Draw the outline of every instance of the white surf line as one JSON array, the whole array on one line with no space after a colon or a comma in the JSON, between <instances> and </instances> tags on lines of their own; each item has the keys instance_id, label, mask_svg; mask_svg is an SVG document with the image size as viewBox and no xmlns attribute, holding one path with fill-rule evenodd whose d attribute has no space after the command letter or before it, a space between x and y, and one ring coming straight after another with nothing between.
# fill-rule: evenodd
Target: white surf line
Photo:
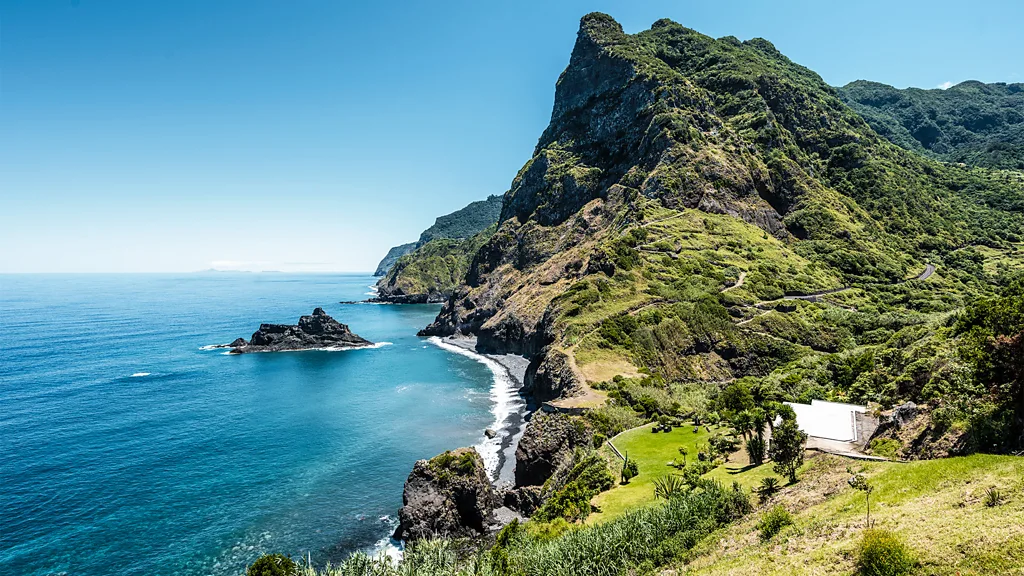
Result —
<instances>
[{"instance_id":1,"label":"white surf line","mask_svg":"<svg viewBox=\"0 0 1024 576\"><path fill-rule=\"evenodd\" d=\"M482 456L487 473L492 479L496 477L502 441L503 426L506 420L518 407L521 402L518 384L509 374L506 368L492 359L470 350L446 342L437 336L428 338L429 342L447 351L470 358L485 365L491 370L493 377L490 398L492 402L491 412L495 419L491 427L497 434L492 438L488 438L484 435L483 440L475 446Z\"/></svg>"}]
</instances>

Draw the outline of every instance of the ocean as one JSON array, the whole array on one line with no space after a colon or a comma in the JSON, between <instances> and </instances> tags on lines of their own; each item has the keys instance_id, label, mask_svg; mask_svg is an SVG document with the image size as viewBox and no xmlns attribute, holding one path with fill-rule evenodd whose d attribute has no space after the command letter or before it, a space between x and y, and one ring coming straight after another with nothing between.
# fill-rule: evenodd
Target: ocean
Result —
<instances>
[{"instance_id":1,"label":"ocean","mask_svg":"<svg viewBox=\"0 0 1024 576\"><path fill-rule=\"evenodd\" d=\"M342 558L353 550L387 550L405 479L415 461L459 446L486 445L482 430L495 425L499 377L495 363L447 350L415 335L438 312L438 305L405 306L337 303L364 299L375 279L364 275L198 273L177 275L1 275L0 288L0 573L22 576L236 575L263 552L279 552L321 563ZM261 322L292 323L318 305L360 335L382 345L371 349L227 355L224 350L205 348L251 335Z\"/></svg>"}]
</instances>

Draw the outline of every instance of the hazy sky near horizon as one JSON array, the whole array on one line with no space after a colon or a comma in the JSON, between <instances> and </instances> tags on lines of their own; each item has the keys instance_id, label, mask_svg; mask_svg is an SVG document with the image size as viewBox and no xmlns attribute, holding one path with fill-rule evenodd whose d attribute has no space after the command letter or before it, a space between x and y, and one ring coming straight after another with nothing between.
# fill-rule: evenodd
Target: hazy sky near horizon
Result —
<instances>
[{"instance_id":1,"label":"hazy sky near horizon","mask_svg":"<svg viewBox=\"0 0 1024 576\"><path fill-rule=\"evenodd\" d=\"M834 86L860 79L927 88L968 80L1024 82L1024 54L1020 33L1024 4L1018 0L934 1L642 1L384 2L219 0L0 0L0 272L141 272L231 269L371 271L390 246L412 240L438 216L507 188L549 120L555 82L568 61L581 15L591 11L608 12L633 33L665 16L711 36L766 37L793 60L814 70Z\"/></svg>"}]
</instances>

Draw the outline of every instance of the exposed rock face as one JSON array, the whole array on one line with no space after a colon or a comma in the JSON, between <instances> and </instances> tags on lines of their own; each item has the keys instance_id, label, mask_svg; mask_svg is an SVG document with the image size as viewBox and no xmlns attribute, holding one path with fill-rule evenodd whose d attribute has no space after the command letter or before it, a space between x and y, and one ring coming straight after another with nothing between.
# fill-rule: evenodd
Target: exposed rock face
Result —
<instances>
[{"instance_id":1,"label":"exposed rock face","mask_svg":"<svg viewBox=\"0 0 1024 576\"><path fill-rule=\"evenodd\" d=\"M483 534L490 522L494 509L501 505L487 474L481 457L474 448L462 448L451 452L446 452L431 459L417 461L405 484L403 495L403 506L399 512L399 525L394 534L395 539L410 541L434 537L470 537Z\"/></svg>"},{"instance_id":2,"label":"exposed rock face","mask_svg":"<svg viewBox=\"0 0 1024 576\"><path fill-rule=\"evenodd\" d=\"M269 324L262 324L248 342L240 338L231 343L231 353L290 351L323 348L358 347L371 346L373 343L351 332L347 326L335 320L319 307L313 311L312 315L302 316L297 325Z\"/></svg>"},{"instance_id":3,"label":"exposed rock face","mask_svg":"<svg viewBox=\"0 0 1024 576\"><path fill-rule=\"evenodd\" d=\"M518 512L527 517L531 516L536 510L542 506L544 499L541 486L523 486L506 490L503 495L503 504L510 509Z\"/></svg>"},{"instance_id":4,"label":"exposed rock face","mask_svg":"<svg viewBox=\"0 0 1024 576\"><path fill-rule=\"evenodd\" d=\"M532 417L516 450L515 482L517 487L542 485L562 464L570 459L575 448L592 445L594 432L583 420L562 414L549 414L538 412Z\"/></svg>"}]
</instances>

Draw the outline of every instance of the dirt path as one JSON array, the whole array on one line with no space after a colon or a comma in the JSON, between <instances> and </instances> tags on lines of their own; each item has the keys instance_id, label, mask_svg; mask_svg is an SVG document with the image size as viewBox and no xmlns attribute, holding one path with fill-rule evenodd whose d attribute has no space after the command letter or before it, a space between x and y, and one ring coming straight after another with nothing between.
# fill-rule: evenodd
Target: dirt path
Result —
<instances>
[{"instance_id":1,"label":"dirt path","mask_svg":"<svg viewBox=\"0 0 1024 576\"><path fill-rule=\"evenodd\" d=\"M736 283L730 286L723 288L720 292L725 292L733 289L742 286L745 280L747 274L745 271L741 271L739 275L738 279Z\"/></svg>"}]
</instances>

